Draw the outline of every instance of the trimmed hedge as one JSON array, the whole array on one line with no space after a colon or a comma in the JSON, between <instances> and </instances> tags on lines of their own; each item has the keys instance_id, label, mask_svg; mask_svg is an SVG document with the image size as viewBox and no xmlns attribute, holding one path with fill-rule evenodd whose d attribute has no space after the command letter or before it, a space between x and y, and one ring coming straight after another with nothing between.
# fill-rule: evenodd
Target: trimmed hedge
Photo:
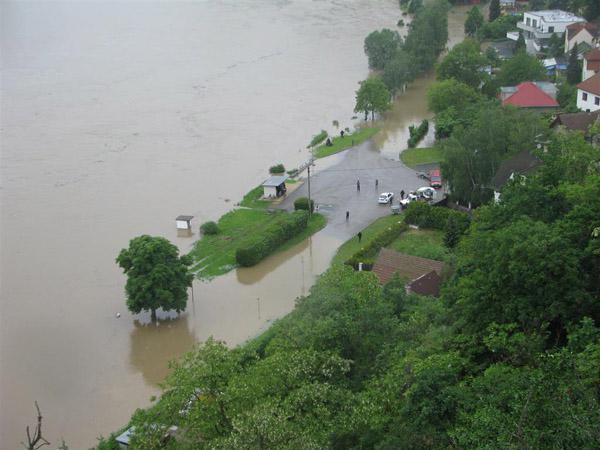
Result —
<instances>
[{"instance_id":1,"label":"trimmed hedge","mask_svg":"<svg viewBox=\"0 0 600 450\"><path fill-rule=\"evenodd\" d=\"M208 235L214 235L219 234L220 230L217 224L213 221L209 221L204 223L200 226L200 230L203 234Z\"/></svg>"},{"instance_id":2,"label":"trimmed hedge","mask_svg":"<svg viewBox=\"0 0 600 450\"><path fill-rule=\"evenodd\" d=\"M297 210L304 210L308 211L309 209L309 199L306 197L300 197L294 201L294 209ZM314 200L310 200L310 211L313 212L314 210Z\"/></svg>"},{"instance_id":3,"label":"trimmed hedge","mask_svg":"<svg viewBox=\"0 0 600 450\"><path fill-rule=\"evenodd\" d=\"M392 225L379 233L367 244L346 261L345 264L350 265L357 269L359 261L363 263L363 268L367 270L371 267L380 249L390 244L402 233L408 229L408 224L401 222Z\"/></svg>"},{"instance_id":4,"label":"trimmed hedge","mask_svg":"<svg viewBox=\"0 0 600 450\"><path fill-rule=\"evenodd\" d=\"M260 235L236 250L236 262L243 267L249 267L255 265L274 251L285 242L303 231L307 227L309 215L307 211L296 211L292 213L286 213L276 216L273 222L263 230Z\"/></svg>"},{"instance_id":5,"label":"trimmed hedge","mask_svg":"<svg viewBox=\"0 0 600 450\"><path fill-rule=\"evenodd\" d=\"M461 235L469 228L470 220L469 216L465 213L447 208L443 207L435 207L423 202L411 202L406 209L404 219L406 223L419 226L419 227L436 229L446 231L449 218L451 217L454 219L456 228Z\"/></svg>"},{"instance_id":6,"label":"trimmed hedge","mask_svg":"<svg viewBox=\"0 0 600 450\"><path fill-rule=\"evenodd\" d=\"M285 172L285 168L283 164L279 164L269 167L269 173L272 174L276 174L283 173Z\"/></svg>"}]
</instances>

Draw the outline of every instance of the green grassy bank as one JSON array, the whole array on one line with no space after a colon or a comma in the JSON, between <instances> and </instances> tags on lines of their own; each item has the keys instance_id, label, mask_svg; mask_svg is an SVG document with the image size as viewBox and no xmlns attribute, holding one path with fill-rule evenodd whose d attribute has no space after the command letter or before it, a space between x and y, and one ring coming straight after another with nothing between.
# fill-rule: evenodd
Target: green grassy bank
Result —
<instances>
[{"instance_id":1,"label":"green grassy bank","mask_svg":"<svg viewBox=\"0 0 600 450\"><path fill-rule=\"evenodd\" d=\"M370 127L368 128L362 128L351 134L348 134L343 137L339 136L332 139L332 146L328 146L324 144L321 145L314 150L313 154L315 158L323 158L357 145L374 136L381 129L374 127Z\"/></svg>"}]
</instances>

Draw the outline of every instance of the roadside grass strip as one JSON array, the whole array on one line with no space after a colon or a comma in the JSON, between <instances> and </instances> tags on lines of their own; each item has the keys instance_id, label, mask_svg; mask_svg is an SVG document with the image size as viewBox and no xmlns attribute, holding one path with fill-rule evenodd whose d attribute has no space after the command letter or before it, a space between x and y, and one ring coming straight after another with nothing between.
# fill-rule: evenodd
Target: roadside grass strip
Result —
<instances>
[{"instance_id":1,"label":"roadside grass strip","mask_svg":"<svg viewBox=\"0 0 600 450\"><path fill-rule=\"evenodd\" d=\"M415 169L417 165L441 162L445 159L443 153L438 147L430 147L428 148L412 148L404 150L400 154L400 158L405 165L411 168Z\"/></svg>"}]
</instances>

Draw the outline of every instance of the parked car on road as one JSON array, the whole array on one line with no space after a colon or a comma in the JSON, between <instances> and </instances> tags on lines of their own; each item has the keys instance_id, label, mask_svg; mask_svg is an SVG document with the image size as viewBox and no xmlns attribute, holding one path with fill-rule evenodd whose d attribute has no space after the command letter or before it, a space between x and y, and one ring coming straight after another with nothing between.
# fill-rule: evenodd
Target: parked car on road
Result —
<instances>
[{"instance_id":1,"label":"parked car on road","mask_svg":"<svg viewBox=\"0 0 600 450\"><path fill-rule=\"evenodd\" d=\"M385 192L380 194L378 201L379 204L387 204L392 202L394 195L394 193L390 192Z\"/></svg>"},{"instance_id":2,"label":"parked car on road","mask_svg":"<svg viewBox=\"0 0 600 450\"><path fill-rule=\"evenodd\" d=\"M413 193L412 190L408 195L399 202L402 207L402 208L406 208L410 202L416 201L419 199L418 198L414 191Z\"/></svg>"},{"instance_id":3,"label":"parked car on road","mask_svg":"<svg viewBox=\"0 0 600 450\"><path fill-rule=\"evenodd\" d=\"M442 180L441 176L440 171L439 169L434 169L429 172L430 186L434 188L441 188L442 186Z\"/></svg>"},{"instance_id":4,"label":"parked car on road","mask_svg":"<svg viewBox=\"0 0 600 450\"><path fill-rule=\"evenodd\" d=\"M436 192L434 188L430 187L422 187L418 189L417 189L416 193L417 197L421 198L428 201L434 199L436 195Z\"/></svg>"}]
</instances>

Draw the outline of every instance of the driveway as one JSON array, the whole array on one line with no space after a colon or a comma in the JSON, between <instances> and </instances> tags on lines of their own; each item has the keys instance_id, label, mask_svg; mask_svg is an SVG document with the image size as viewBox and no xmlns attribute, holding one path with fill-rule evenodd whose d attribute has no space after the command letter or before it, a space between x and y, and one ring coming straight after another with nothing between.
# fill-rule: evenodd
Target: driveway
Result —
<instances>
[{"instance_id":1,"label":"driveway","mask_svg":"<svg viewBox=\"0 0 600 450\"><path fill-rule=\"evenodd\" d=\"M376 219L391 213L389 205L379 205L377 201L380 192L391 192L395 193L394 204L398 204L401 189L407 193L420 187L428 185L427 181L418 178L415 171L407 167L401 162L383 158L370 140L334 156L315 161L316 166L311 169L311 195L319 212L327 216L328 224L324 231L330 233L343 240L347 240ZM308 185L305 181L302 186L290 195L278 206L283 209L292 210L295 198L307 196ZM360 192L356 188L357 180L360 180ZM346 221L346 211L350 212L350 219ZM378 188L375 187L375 180L378 180Z\"/></svg>"}]
</instances>

